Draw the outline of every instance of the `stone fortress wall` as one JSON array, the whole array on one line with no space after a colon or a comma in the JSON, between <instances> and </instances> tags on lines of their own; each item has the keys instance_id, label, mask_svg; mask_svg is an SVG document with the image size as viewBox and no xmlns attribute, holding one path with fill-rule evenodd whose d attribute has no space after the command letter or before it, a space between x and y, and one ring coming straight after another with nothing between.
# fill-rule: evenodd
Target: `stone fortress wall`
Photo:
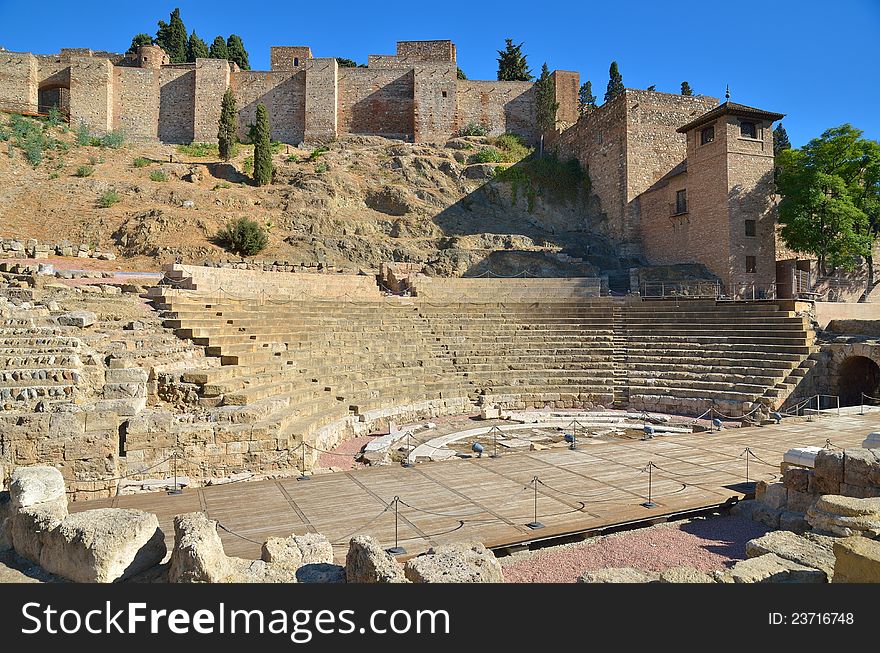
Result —
<instances>
[{"instance_id":1,"label":"stone fortress wall","mask_svg":"<svg viewBox=\"0 0 880 653\"><path fill-rule=\"evenodd\" d=\"M471 122L485 125L493 136L511 131L533 142L536 137L534 83L457 80L456 46L449 40L398 42L396 55L370 55L368 67L340 68L335 58L314 58L308 46L278 46L271 48L271 71L243 71L226 60L202 59L186 64L169 64L165 53L156 46L143 46L137 54L119 55L82 49L65 49L51 56L6 52L0 53L0 108L44 114L53 102L49 94L61 90L69 100L61 107L69 112L72 124L85 123L97 134L120 129L129 139L178 143L215 141L222 94L231 87L238 101L240 137L244 138L259 103L267 105L274 139L289 143L328 141L345 134L372 134L423 142L446 140ZM576 120L579 76L576 72L556 71L553 77L559 104L559 123L568 126Z\"/></svg>"}]
</instances>

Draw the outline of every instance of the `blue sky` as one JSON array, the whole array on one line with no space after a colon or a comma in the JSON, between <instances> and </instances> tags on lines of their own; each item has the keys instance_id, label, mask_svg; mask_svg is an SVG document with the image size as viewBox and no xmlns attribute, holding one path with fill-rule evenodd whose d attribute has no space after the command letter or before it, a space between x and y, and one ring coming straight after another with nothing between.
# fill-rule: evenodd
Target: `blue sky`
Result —
<instances>
[{"instance_id":1,"label":"blue sky","mask_svg":"<svg viewBox=\"0 0 880 653\"><path fill-rule=\"evenodd\" d=\"M784 124L794 145L799 146L828 128L848 121L880 141L880 0L769 0L759 3L628 1L498 2L494 0L431 2L387 0L376 2L246 2L222 0L207 2L108 2L95 0L28 2L0 0L0 45L10 50L52 54L62 47L87 47L123 52L136 32L156 33L157 21L179 5L185 25L210 43L216 35L241 34L254 69L269 69L269 45L310 45L315 56L341 56L365 62L368 54L393 54L396 40L451 39L457 44L459 66L473 79L495 79L497 51L508 36L523 45L534 73L545 60L552 69L578 70L583 80L589 78L600 101L607 84L609 61L617 59L626 87L644 88L654 83L659 91L678 92L681 80L687 80L696 92L723 98L726 83L731 86L732 100L787 114Z\"/></svg>"}]
</instances>

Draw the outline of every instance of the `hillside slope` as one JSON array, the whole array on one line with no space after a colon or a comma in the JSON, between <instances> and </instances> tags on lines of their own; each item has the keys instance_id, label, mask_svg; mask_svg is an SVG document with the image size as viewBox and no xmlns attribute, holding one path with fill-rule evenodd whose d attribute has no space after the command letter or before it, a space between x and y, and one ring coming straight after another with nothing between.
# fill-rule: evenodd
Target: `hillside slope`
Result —
<instances>
[{"instance_id":1,"label":"hillside slope","mask_svg":"<svg viewBox=\"0 0 880 653\"><path fill-rule=\"evenodd\" d=\"M151 266L173 260L196 261L232 258L211 240L228 220L244 215L269 227L269 247L255 258L313 264L322 263L353 270L377 267L383 261L422 262L429 273L445 275L530 273L538 275L585 274L618 266L613 248L603 234L603 219L581 170L551 160L515 159L526 152L500 152L509 163L478 163L484 150L499 152L482 137L459 138L442 145L412 144L375 137L353 137L330 144L327 151L301 149L282 144L276 145L274 184L260 188L251 186L246 174L253 147L242 145L231 163L223 163L209 150L206 156L189 155L172 145L127 143L118 148L77 144L77 134L63 127L43 127L48 145L38 166L30 165L10 123L13 118L0 115L0 123L6 146L0 153L0 235L54 242L64 239L116 250L126 258L126 265ZM104 209L99 205L100 197L112 189L119 201Z\"/></svg>"}]
</instances>

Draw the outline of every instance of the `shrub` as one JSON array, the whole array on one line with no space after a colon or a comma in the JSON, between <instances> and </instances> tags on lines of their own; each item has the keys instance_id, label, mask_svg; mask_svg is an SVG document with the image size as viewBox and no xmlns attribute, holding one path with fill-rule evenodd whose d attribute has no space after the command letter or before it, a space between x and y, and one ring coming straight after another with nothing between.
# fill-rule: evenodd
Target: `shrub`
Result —
<instances>
[{"instance_id":1,"label":"shrub","mask_svg":"<svg viewBox=\"0 0 880 653\"><path fill-rule=\"evenodd\" d=\"M94 171L94 167L87 165L80 165L74 173L76 177L85 178L83 177L88 177L92 175Z\"/></svg>"},{"instance_id":2,"label":"shrub","mask_svg":"<svg viewBox=\"0 0 880 653\"><path fill-rule=\"evenodd\" d=\"M296 163L299 162L299 156L296 154L292 154L287 157L287 161L292 163Z\"/></svg>"},{"instance_id":3,"label":"shrub","mask_svg":"<svg viewBox=\"0 0 880 653\"><path fill-rule=\"evenodd\" d=\"M507 133L493 139L492 143L501 153L504 162L513 163L521 160L532 153L532 149L525 144L520 137L514 134Z\"/></svg>"},{"instance_id":4,"label":"shrub","mask_svg":"<svg viewBox=\"0 0 880 653\"><path fill-rule=\"evenodd\" d=\"M58 107L56 106L51 106L48 113L47 124L52 127L60 125L63 121L63 117Z\"/></svg>"},{"instance_id":5,"label":"shrub","mask_svg":"<svg viewBox=\"0 0 880 653\"><path fill-rule=\"evenodd\" d=\"M88 145L92 146L93 147L102 147L102 140L100 137L94 136L90 136L89 138Z\"/></svg>"},{"instance_id":6,"label":"shrub","mask_svg":"<svg viewBox=\"0 0 880 653\"><path fill-rule=\"evenodd\" d=\"M103 147L108 147L114 149L118 149L122 147L124 143L124 134L120 131L111 131L100 138L102 148Z\"/></svg>"},{"instance_id":7,"label":"shrub","mask_svg":"<svg viewBox=\"0 0 880 653\"><path fill-rule=\"evenodd\" d=\"M215 144L200 142L194 142L189 144L184 144L178 145L177 150L179 153L196 157L204 157L219 156L219 146Z\"/></svg>"},{"instance_id":8,"label":"shrub","mask_svg":"<svg viewBox=\"0 0 880 653\"><path fill-rule=\"evenodd\" d=\"M245 174L250 174L253 172L254 160L254 156L249 156L244 159L243 165L243 170Z\"/></svg>"},{"instance_id":9,"label":"shrub","mask_svg":"<svg viewBox=\"0 0 880 653\"><path fill-rule=\"evenodd\" d=\"M319 174L323 174L329 170L329 166L325 163L321 162L315 165L315 172Z\"/></svg>"},{"instance_id":10,"label":"shrub","mask_svg":"<svg viewBox=\"0 0 880 653\"><path fill-rule=\"evenodd\" d=\"M89 126L82 121L76 129L76 141L78 145L87 146L91 141L91 137L89 134Z\"/></svg>"},{"instance_id":11,"label":"shrub","mask_svg":"<svg viewBox=\"0 0 880 653\"><path fill-rule=\"evenodd\" d=\"M48 179L53 180L59 178L59 173L57 172L53 172L49 175Z\"/></svg>"},{"instance_id":12,"label":"shrub","mask_svg":"<svg viewBox=\"0 0 880 653\"><path fill-rule=\"evenodd\" d=\"M276 154L284 147L284 143L277 141L271 141L270 144L272 154Z\"/></svg>"},{"instance_id":13,"label":"shrub","mask_svg":"<svg viewBox=\"0 0 880 653\"><path fill-rule=\"evenodd\" d=\"M122 200L119 195L115 189L110 189L101 195L98 201L98 205L102 208L108 208Z\"/></svg>"},{"instance_id":14,"label":"shrub","mask_svg":"<svg viewBox=\"0 0 880 653\"><path fill-rule=\"evenodd\" d=\"M136 168L143 168L148 166L152 163L150 160L144 157L138 157L133 160L132 166Z\"/></svg>"},{"instance_id":15,"label":"shrub","mask_svg":"<svg viewBox=\"0 0 880 653\"><path fill-rule=\"evenodd\" d=\"M563 162L551 154L543 157L529 157L517 164L496 172L495 179L511 184L512 201L515 205L520 192L526 197L529 212L533 211L537 197L545 197L558 203L565 203L587 199L592 191L589 177L576 158Z\"/></svg>"},{"instance_id":16,"label":"shrub","mask_svg":"<svg viewBox=\"0 0 880 653\"><path fill-rule=\"evenodd\" d=\"M94 166L99 163L104 162L99 157L92 155L88 158L90 166Z\"/></svg>"},{"instance_id":17,"label":"shrub","mask_svg":"<svg viewBox=\"0 0 880 653\"><path fill-rule=\"evenodd\" d=\"M151 181L158 182L166 182L168 179L166 173L160 170L151 171L149 177Z\"/></svg>"},{"instance_id":18,"label":"shrub","mask_svg":"<svg viewBox=\"0 0 880 653\"><path fill-rule=\"evenodd\" d=\"M265 248L268 242L268 236L265 229L258 223L243 217L229 223L217 233L216 239L223 247L232 252L244 256L250 256L256 254Z\"/></svg>"},{"instance_id":19,"label":"shrub","mask_svg":"<svg viewBox=\"0 0 880 653\"><path fill-rule=\"evenodd\" d=\"M462 128L459 132L461 136L486 136L489 130L487 126L483 124L475 122L470 122Z\"/></svg>"},{"instance_id":20,"label":"shrub","mask_svg":"<svg viewBox=\"0 0 880 653\"><path fill-rule=\"evenodd\" d=\"M503 158L500 151L493 147L488 148L483 148L473 155L473 161L476 163L499 163L503 161Z\"/></svg>"},{"instance_id":21,"label":"shrub","mask_svg":"<svg viewBox=\"0 0 880 653\"><path fill-rule=\"evenodd\" d=\"M225 182L220 182L214 186L212 190L227 189L232 187L231 183Z\"/></svg>"},{"instance_id":22,"label":"shrub","mask_svg":"<svg viewBox=\"0 0 880 653\"><path fill-rule=\"evenodd\" d=\"M322 145L316 148L310 153L309 157L309 161L314 161L318 159L322 155L330 151L330 147Z\"/></svg>"}]
</instances>

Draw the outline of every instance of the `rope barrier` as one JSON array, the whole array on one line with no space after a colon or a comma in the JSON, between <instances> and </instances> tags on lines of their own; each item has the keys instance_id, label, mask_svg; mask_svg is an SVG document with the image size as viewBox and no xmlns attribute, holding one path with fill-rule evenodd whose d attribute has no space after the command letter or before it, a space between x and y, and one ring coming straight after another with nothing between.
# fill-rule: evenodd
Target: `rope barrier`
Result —
<instances>
[{"instance_id":1,"label":"rope barrier","mask_svg":"<svg viewBox=\"0 0 880 653\"><path fill-rule=\"evenodd\" d=\"M262 546L264 542L259 542L240 534L233 531L218 521L217 524L218 528L234 536L246 541Z\"/></svg>"}]
</instances>

